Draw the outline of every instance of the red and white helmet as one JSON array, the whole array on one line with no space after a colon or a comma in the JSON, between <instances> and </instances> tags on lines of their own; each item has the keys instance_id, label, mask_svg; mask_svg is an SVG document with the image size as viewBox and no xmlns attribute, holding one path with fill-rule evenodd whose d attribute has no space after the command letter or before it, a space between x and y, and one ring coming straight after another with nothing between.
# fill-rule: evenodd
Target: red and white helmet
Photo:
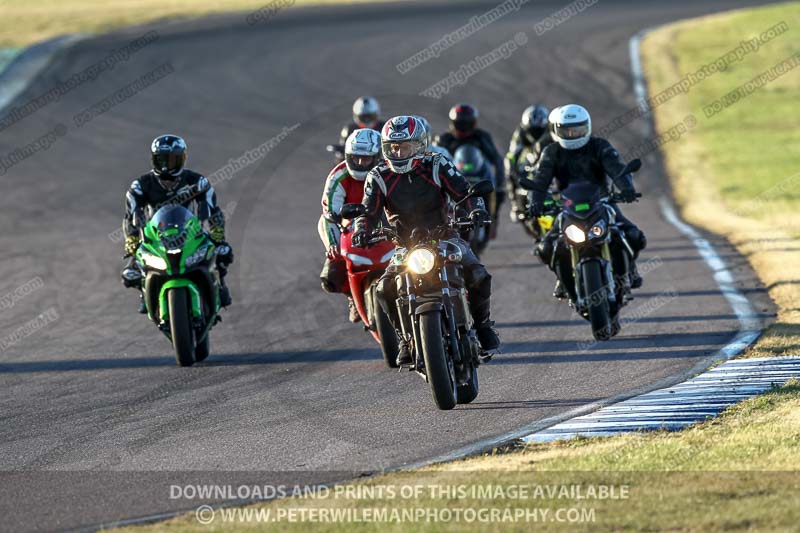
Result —
<instances>
[{"instance_id":1,"label":"red and white helmet","mask_svg":"<svg viewBox=\"0 0 800 533\"><path fill-rule=\"evenodd\" d=\"M426 144L426 130L416 117L410 116L397 116L386 122L381 133L381 144L383 157L390 168L397 173L408 173L413 166L414 159L419 157L423 154Z\"/></svg>"},{"instance_id":2,"label":"red and white helmet","mask_svg":"<svg viewBox=\"0 0 800 533\"><path fill-rule=\"evenodd\" d=\"M376 99L368 96L356 98L352 108L353 120L360 128L377 128L380 112L380 106Z\"/></svg>"},{"instance_id":3,"label":"red and white helmet","mask_svg":"<svg viewBox=\"0 0 800 533\"><path fill-rule=\"evenodd\" d=\"M354 179L361 181L365 179L369 171L380 163L381 157L381 136L377 131L370 129L356 129L350 134L346 140L344 148L346 166L349 173Z\"/></svg>"}]
</instances>

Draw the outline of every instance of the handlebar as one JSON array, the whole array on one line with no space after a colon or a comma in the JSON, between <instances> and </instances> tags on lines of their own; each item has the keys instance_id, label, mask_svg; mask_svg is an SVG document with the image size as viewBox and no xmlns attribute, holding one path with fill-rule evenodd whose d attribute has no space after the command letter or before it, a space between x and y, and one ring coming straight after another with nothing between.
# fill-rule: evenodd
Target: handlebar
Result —
<instances>
[{"instance_id":1,"label":"handlebar","mask_svg":"<svg viewBox=\"0 0 800 533\"><path fill-rule=\"evenodd\" d=\"M625 201L620 193L614 193L609 196L609 202L612 203L630 203L632 202L627 202ZM635 198L637 199L642 197L642 193L637 192L636 194L635 192Z\"/></svg>"}]
</instances>

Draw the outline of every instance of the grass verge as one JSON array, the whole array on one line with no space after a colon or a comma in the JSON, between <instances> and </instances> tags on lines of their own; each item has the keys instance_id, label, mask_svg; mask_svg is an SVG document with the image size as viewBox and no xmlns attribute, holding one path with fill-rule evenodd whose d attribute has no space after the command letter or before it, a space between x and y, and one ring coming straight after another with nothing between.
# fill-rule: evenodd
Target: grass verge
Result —
<instances>
[{"instance_id":1,"label":"grass verge","mask_svg":"<svg viewBox=\"0 0 800 533\"><path fill-rule=\"evenodd\" d=\"M0 48L18 48L61 35L75 33L104 33L120 28L168 18L195 18L207 15L231 12L253 12L264 7L265 16L273 16L269 10L273 5L277 11L295 6L325 4L366 2L372 0L148 0L0 0Z\"/></svg>"},{"instance_id":2,"label":"grass verge","mask_svg":"<svg viewBox=\"0 0 800 533\"><path fill-rule=\"evenodd\" d=\"M687 221L725 237L747 258L769 291L769 295L779 308L777 321L747 355L753 357L798 353L800 349L800 168L800 115L796 112L800 94L800 67L792 69L711 116L705 110L716 100L750 81L777 64L800 53L800 3L794 2L689 20L662 28L646 36L642 44L643 64L651 98L663 92L686 75L714 62L744 41L756 38L769 28L782 24L788 29L731 64L692 86L688 91L654 108L656 131L665 132L691 114L696 118L696 125L678 140L661 146L675 197Z\"/></svg>"},{"instance_id":3,"label":"grass verge","mask_svg":"<svg viewBox=\"0 0 800 533\"><path fill-rule=\"evenodd\" d=\"M418 470L380 476L351 486L377 493L371 497L347 497L347 488L318 498L292 498L250 506L227 515L217 509L210 525L200 525L193 514L149 526L126 528L127 532L252 531L272 530L359 531L528 531L532 529L581 531L630 530L663 531L796 531L800 512L800 383L792 383L734 406L719 417L676 433L659 432L529 446L509 453L496 453ZM697 119L695 127L679 139L662 146L677 198L688 221L728 237L755 267L779 307L779 320L748 354L758 356L796 353L800 343L800 249L796 242L800 218L800 178L794 179L800 148L800 118L795 110L800 84L800 69L788 73L709 118L702 108L799 50L800 4L794 3L682 22L653 32L643 43L644 63L652 96L766 28L783 21L790 31L655 109L656 130L665 131L691 113ZM422 519L412 522L352 522L372 509L411 510ZM586 497L600 486L612 487L606 498ZM404 487L423 487L418 496L402 498ZM479 487L503 487L493 494L473 493ZM355 513L328 524L335 511ZM452 486L463 487L464 492L440 493ZM466 508L475 511L474 520L467 520ZM482 522L479 510L497 510L494 515L487 511ZM526 498L519 487L528 487ZM567 497L559 497L566 485Z\"/></svg>"}]
</instances>

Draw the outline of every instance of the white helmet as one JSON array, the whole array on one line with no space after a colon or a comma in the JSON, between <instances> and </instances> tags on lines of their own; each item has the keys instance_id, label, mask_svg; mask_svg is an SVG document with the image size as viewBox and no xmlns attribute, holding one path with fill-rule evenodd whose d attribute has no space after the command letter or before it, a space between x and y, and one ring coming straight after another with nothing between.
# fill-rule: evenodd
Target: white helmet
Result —
<instances>
[{"instance_id":1,"label":"white helmet","mask_svg":"<svg viewBox=\"0 0 800 533\"><path fill-rule=\"evenodd\" d=\"M345 164L350 175L355 179L362 181L365 179L369 171L380 163L381 157L381 136L377 131L370 129L355 129L348 137L345 142Z\"/></svg>"},{"instance_id":2,"label":"white helmet","mask_svg":"<svg viewBox=\"0 0 800 533\"><path fill-rule=\"evenodd\" d=\"M375 98L366 96L367 97L359 97L354 103L352 108L353 120L360 128L375 128L379 119L380 111L380 106Z\"/></svg>"},{"instance_id":3,"label":"white helmet","mask_svg":"<svg viewBox=\"0 0 800 533\"><path fill-rule=\"evenodd\" d=\"M568 104L554 109L549 116L549 121L552 127L552 136L558 143L562 147L569 150L579 149L587 144L591 135L591 118L587 110L580 105L572 104Z\"/></svg>"},{"instance_id":4,"label":"white helmet","mask_svg":"<svg viewBox=\"0 0 800 533\"><path fill-rule=\"evenodd\" d=\"M425 150L428 151L431 149L433 142L433 136L430 124L425 117L420 116L416 116L420 125L424 128L425 132Z\"/></svg>"},{"instance_id":5,"label":"white helmet","mask_svg":"<svg viewBox=\"0 0 800 533\"><path fill-rule=\"evenodd\" d=\"M381 144L383 157L390 168L395 172L401 174L409 172L414 165L414 160L418 158L424 153L426 142L425 137L426 133L424 128L415 116L397 116L386 122L381 132Z\"/></svg>"}]
</instances>

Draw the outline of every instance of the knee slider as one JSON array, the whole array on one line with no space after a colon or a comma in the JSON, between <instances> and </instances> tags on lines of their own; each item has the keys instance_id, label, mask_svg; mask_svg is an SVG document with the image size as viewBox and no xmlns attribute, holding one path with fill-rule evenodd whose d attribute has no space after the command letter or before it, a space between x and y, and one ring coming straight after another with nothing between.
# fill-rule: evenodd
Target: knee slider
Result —
<instances>
[{"instance_id":1,"label":"knee slider","mask_svg":"<svg viewBox=\"0 0 800 533\"><path fill-rule=\"evenodd\" d=\"M472 288L476 288L480 286L485 283L490 283L492 278L492 277L486 269L482 264L476 264L469 267L470 278L469 283Z\"/></svg>"},{"instance_id":2,"label":"knee slider","mask_svg":"<svg viewBox=\"0 0 800 533\"><path fill-rule=\"evenodd\" d=\"M542 262L546 265L550 265L551 263L554 250L554 242L548 239L543 239L539 244L537 248L537 254Z\"/></svg>"},{"instance_id":3,"label":"knee slider","mask_svg":"<svg viewBox=\"0 0 800 533\"><path fill-rule=\"evenodd\" d=\"M633 249L637 251L640 251L645 249L647 245L647 240L645 235L640 229L636 228L630 228L626 233L626 237L630 244Z\"/></svg>"}]
</instances>

